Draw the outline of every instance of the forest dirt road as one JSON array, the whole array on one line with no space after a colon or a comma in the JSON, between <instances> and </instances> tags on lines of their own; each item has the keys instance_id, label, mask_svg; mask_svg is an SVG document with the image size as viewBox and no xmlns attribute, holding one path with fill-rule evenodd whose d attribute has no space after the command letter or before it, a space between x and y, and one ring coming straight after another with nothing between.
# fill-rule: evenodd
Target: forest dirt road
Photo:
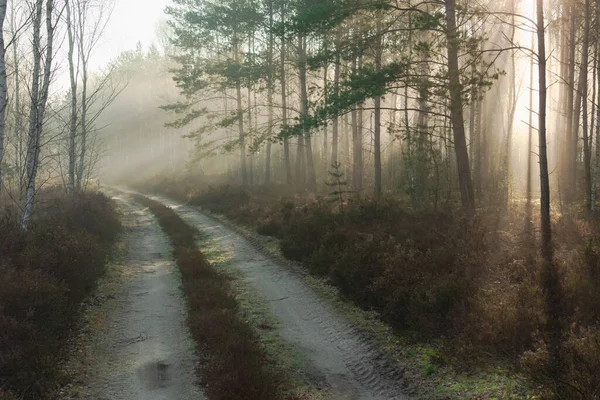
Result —
<instances>
[{"instance_id":1,"label":"forest dirt road","mask_svg":"<svg viewBox=\"0 0 600 400\"><path fill-rule=\"evenodd\" d=\"M307 285L298 273L275 261L225 224L203 213L199 210L162 197L148 196L172 208L188 223L207 236L208 240L201 241L201 250L218 247L231 258L231 263L261 296L269 302L271 314L279 320L279 335L301 352L306 363L304 367L314 384L328 390L334 399L362 400L407 399L401 388L401 373L389 367L375 347L361 336L356 328L342 318Z\"/></svg>"},{"instance_id":2,"label":"forest dirt road","mask_svg":"<svg viewBox=\"0 0 600 400\"><path fill-rule=\"evenodd\" d=\"M123 213L125 236L125 252L123 262L123 280L115 298L104 303L106 315L104 326L99 331L92 334L90 349L91 354L86 394L84 398L98 400L197 400L205 399L196 384L194 344L185 324L186 306L180 287L179 271L172 260L168 239L148 210L126 198L117 196L116 199Z\"/></svg>"}]
</instances>

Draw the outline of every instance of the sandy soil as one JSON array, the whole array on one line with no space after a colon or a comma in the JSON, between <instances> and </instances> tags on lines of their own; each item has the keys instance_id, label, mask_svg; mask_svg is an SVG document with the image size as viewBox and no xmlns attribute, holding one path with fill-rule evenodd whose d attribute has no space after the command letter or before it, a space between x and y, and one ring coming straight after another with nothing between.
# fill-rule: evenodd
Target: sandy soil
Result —
<instances>
[{"instance_id":1,"label":"sandy soil","mask_svg":"<svg viewBox=\"0 0 600 400\"><path fill-rule=\"evenodd\" d=\"M196 384L194 343L185 325L186 307L180 288L180 275L171 257L167 238L149 212L139 205L123 197L115 197L124 214L126 248L122 267L124 279L114 299L109 300L103 305L106 315L104 325L91 335L89 365L83 398L98 400L192 400L205 398Z\"/></svg>"},{"instance_id":2,"label":"sandy soil","mask_svg":"<svg viewBox=\"0 0 600 400\"><path fill-rule=\"evenodd\" d=\"M355 327L348 323L329 306L310 288L306 285L298 274L274 260L224 224L193 207L181 205L167 198L151 197L171 207L188 223L196 227L210 239L210 243L204 242L204 246L217 246L232 258L232 264L270 304L272 314L280 321L280 336L301 351L307 361L307 373L316 385L329 390L335 399L350 399L354 400L371 399L407 399L400 388L401 374L390 368L375 347L361 336Z\"/></svg>"}]
</instances>

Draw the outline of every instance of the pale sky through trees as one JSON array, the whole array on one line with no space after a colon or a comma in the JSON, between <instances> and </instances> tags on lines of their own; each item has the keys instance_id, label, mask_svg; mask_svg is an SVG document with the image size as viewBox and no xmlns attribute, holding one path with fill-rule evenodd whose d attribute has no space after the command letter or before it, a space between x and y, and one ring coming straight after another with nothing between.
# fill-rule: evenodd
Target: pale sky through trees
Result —
<instances>
[{"instance_id":1,"label":"pale sky through trees","mask_svg":"<svg viewBox=\"0 0 600 400\"><path fill-rule=\"evenodd\" d=\"M160 20L167 20L164 11L165 7L170 4L170 0L113 0L115 4L112 15L107 25L102 39L93 53L91 61L91 71L94 72L102 68L124 51L135 49L137 42L141 42L146 50L151 44L156 42L156 30ZM64 67L57 83L65 89L68 85L68 71Z\"/></svg>"},{"instance_id":2,"label":"pale sky through trees","mask_svg":"<svg viewBox=\"0 0 600 400\"><path fill-rule=\"evenodd\" d=\"M168 0L115 0L115 7L111 19L108 24L103 42L96 52L96 58L94 62L96 67L105 64L123 51L135 48L136 43L140 40L145 47L150 45L155 39L155 32L158 21L162 19L166 19L164 12L165 7L171 2Z\"/></svg>"}]
</instances>

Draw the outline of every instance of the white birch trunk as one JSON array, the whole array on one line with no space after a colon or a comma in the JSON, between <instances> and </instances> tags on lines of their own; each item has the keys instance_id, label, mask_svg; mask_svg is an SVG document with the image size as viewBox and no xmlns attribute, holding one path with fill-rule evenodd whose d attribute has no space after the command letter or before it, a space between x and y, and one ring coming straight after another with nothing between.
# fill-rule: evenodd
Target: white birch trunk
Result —
<instances>
[{"instance_id":1,"label":"white birch trunk","mask_svg":"<svg viewBox=\"0 0 600 400\"><path fill-rule=\"evenodd\" d=\"M66 0L66 4L68 41L69 48L68 55L69 70L71 90L71 111L69 133L68 158L69 162L68 175L67 191L70 196L74 193L75 185L76 144L77 124L77 83L75 73L74 46L73 23L72 9L70 1Z\"/></svg>"},{"instance_id":2,"label":"white birch trunk","mask_svg":"<svg viewBox=\"0 0 600 400\"><path fill-rule=\"evenodd\" d=\"M39 161L40 147L40 141L50 81L53 50L53 35L52 16L53 4L52 0L47 0L46 5L46 29L47 33L46 54L43 76L42 86L40 91L41 47L41 25L43 4L43 0L36 0L33 21L33 54L34 58L33 69L33 75L31 93L32 102L30 107L28 141L27 147L26 166L27 171L25 205L21 226L23 230L27 230L29 226L33 211L36 191L36 179Z\"/></svg>"}]
</instances>

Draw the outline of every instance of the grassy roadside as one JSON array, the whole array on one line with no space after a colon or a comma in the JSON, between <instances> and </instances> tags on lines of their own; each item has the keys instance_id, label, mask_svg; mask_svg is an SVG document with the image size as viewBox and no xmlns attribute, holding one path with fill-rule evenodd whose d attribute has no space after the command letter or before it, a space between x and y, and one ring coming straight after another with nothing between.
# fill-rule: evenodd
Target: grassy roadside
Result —
<instances>
[{"instance_id":1,"label":"grassy roadside","mask_svg":"<svg viewBox=\"0 0 600 400\"><path fill-rule=\"evenodd\" d=\"M92 342L94 332L100 332L108 329L108 316L115 305L111 302L117 297L120 288L129 273L124 267L123 260L126 248L125 231L119 237L114 246L103 277L99 279L96 289L84 303L81 324L71 342L70 350L63 365L63 373L70 378L68 382L60 389L59 400L73 400L89 398L88 389L84 382L89 382L90 366L94 358L98 356ZM128 228L127 220L123 221L125 230Z\"/></svg>"},{"instance_id":2,"label":"grassy roadside","mask_svg":"<svg viewBox=\"0 0 600 400\"><path fill-rule=\"evenodd\" d=\"M234 294L235 280L215 268L200 251L196 243L196 230L189 226L171 209L159 203L140 195L133 195L134 199L151 210L168 236L174 251L174 256L182 275L182 285L188 304L188 324L199 349L200 359L200 374L205 387L205 392L210 400L257 399L266 400L283 398L291 400L302 397L287 393L292 384L289 378L277 368L277 362L266 352L259 336L243 316L240 303Z\"/></svg>"}]
</instances>

